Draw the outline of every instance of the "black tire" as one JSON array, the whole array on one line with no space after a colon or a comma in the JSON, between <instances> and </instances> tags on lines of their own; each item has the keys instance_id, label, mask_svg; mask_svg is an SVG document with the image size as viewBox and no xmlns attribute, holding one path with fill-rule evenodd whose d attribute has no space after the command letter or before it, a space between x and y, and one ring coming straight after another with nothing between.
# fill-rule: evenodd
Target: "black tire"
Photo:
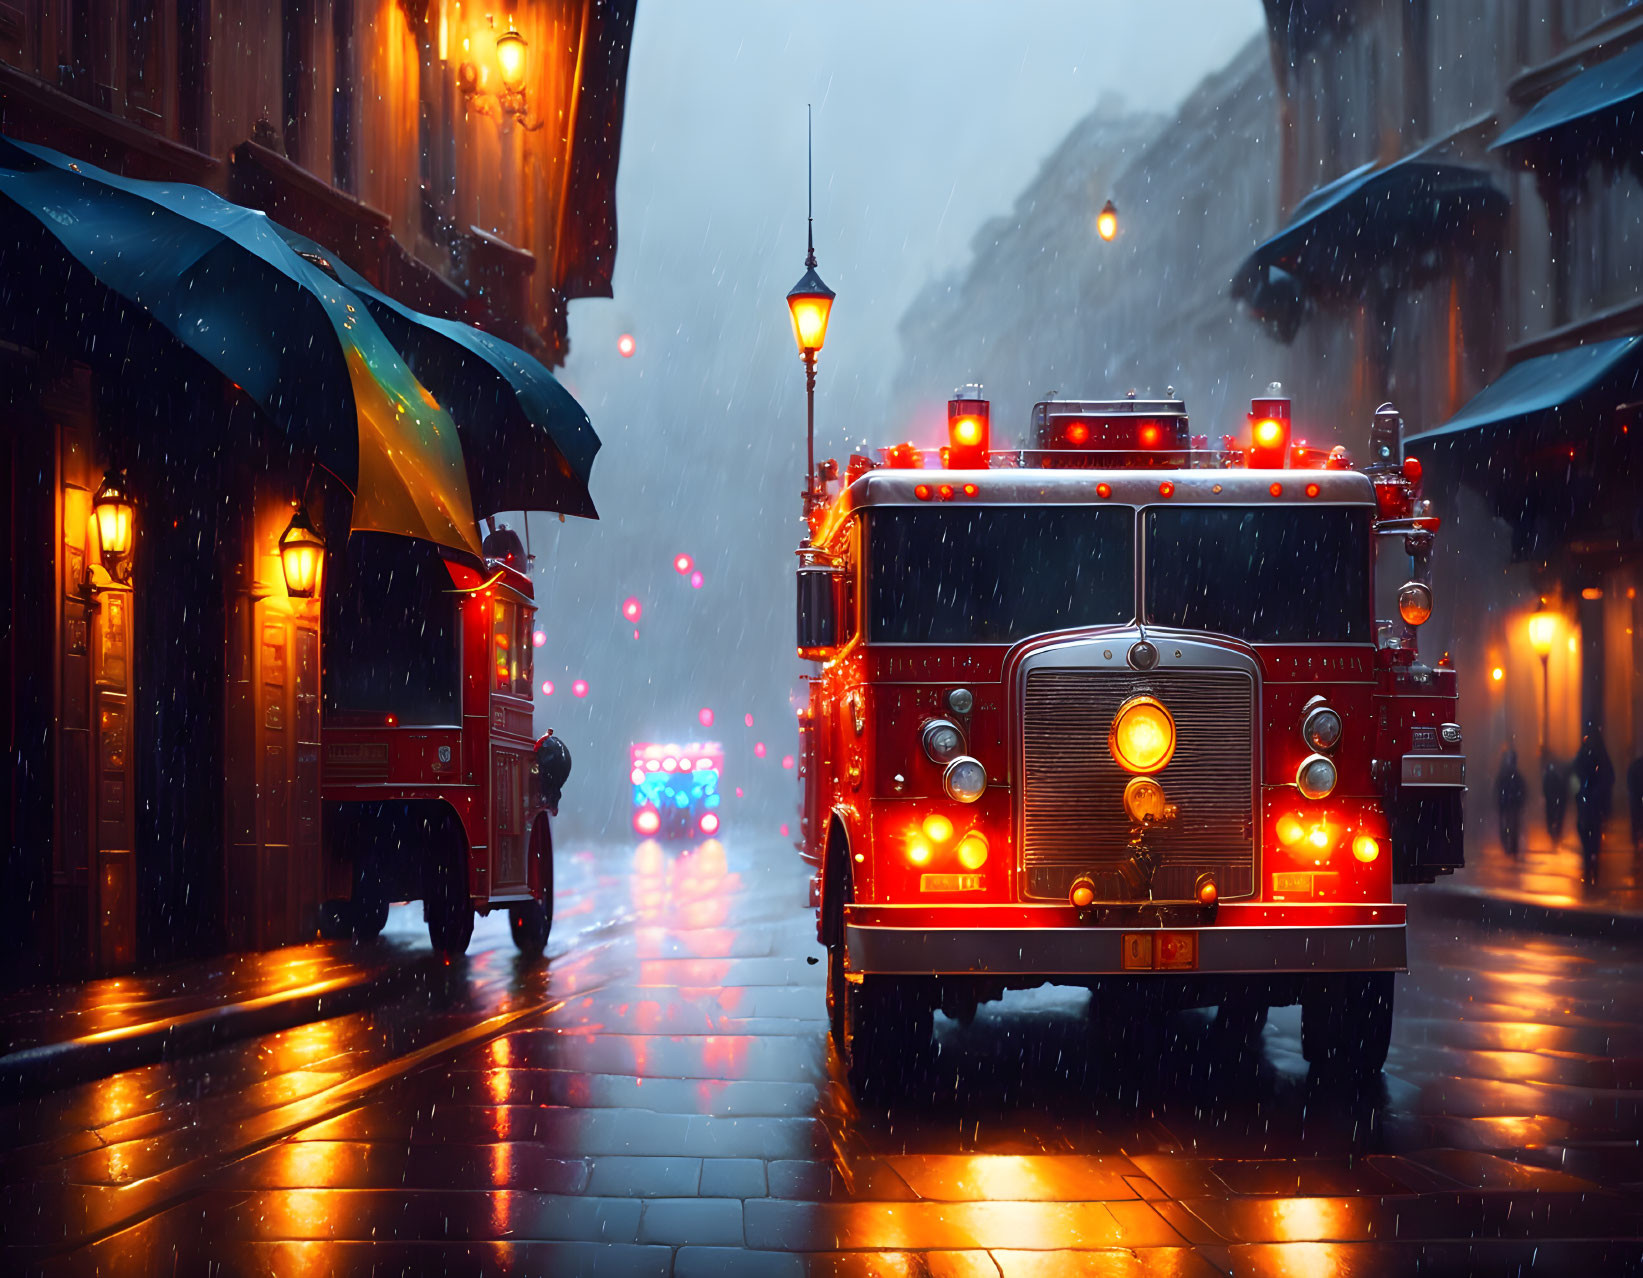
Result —
<instances>
[{"instance_id":1,"label":"black tire","mask_svg":"<svg viewBox=\"0 0 1643 1278\"><path fill-rule=\"evenodd\" d=\"M1310 982L1302 997L1302 1053L1315 1072L1332 1077L1359 1077L1377 1073L1383 1068L1390 1045L1394 997L1393 973L1375 973L1319 977Z\"/></svg>"},{"instance_id":2,"label":"black tire","mask_svg":"<svg viewBox=\"0 0 1643 1278\"><path fill-rule=\"evenodd\" d=\"M319 911L318 931L321 938L329 940L345 939L353 935L353 903L343 898L329 898L321 902Z\"/></svg>"},{"instance_id":3,"label":"black tire","mask_svg":"<svg viewBox=\"0 0 1643 1278\"><path fill-rule=\"evenodd\" d=\"M534 900L511 903L508 908L510 930L514 944L522 956L528 959L539 959L544 951L551 929L551 917L542 904Z\"/></svg>"},{"instance_id":4,"label":"black tire","mask_svg":"<svg viewBox=\"0 0 1643 1278\"><path fill-rule=\"evenodd\" d=\"M466 850L453 854L437 854L424 900L424 910L432 945L436 951L449 957L456 957L466 953L474 928L474 911L468 890Z\"/></svg>"},{"instance_id":5,"label":"black tire","mask_svg":"<svg viewBox=\"0 0 1643 1278\"><path fill-rule=\"evenodd\" d=\"M359 898L351 903L353 935L360 940L371 940L380 935L388 919L390 904L385 896Z\"/></svg>"},{"instance_id":6,"label":"black tire","mask_svg":"<svg viewBox=\"0 0 1643 1278\"><path fill-rule=\"evenodd\" d=\"M847 1054L845 1011L848 987L845 977L844 943L841 939L828 947L827 1005L830 1033L842 1058Z\"/></svg>"},{"instance_id":7,"label":"black tire","mask_svg":"<svg viewBox=\"0 0 1643 1278\"><path fill-rule=\"evenodd\" d=\"M844 1053L848 1080L858 1099L866 1101L886 1100L905 1095L926 1076L933 1053L933 1006L928 991L916 982L890 976L868 976L859 981L847 983L844 1004Z\"/></svg>"},{"instance_id":8,"label":"black tire","mask_svg":"<svg viewBox=\"0 0 1643 1278\"><path fill-rule=\"evenodd\" d=\"M1229 999L1218 1006L1211 1031L1212 1043L1217 1053L1225 1059L1234 1060L1260 1054L1262 1035L1268 1019L1269 1009L1265 1002L1241 997Z\"/></svg>"}]
</instances>

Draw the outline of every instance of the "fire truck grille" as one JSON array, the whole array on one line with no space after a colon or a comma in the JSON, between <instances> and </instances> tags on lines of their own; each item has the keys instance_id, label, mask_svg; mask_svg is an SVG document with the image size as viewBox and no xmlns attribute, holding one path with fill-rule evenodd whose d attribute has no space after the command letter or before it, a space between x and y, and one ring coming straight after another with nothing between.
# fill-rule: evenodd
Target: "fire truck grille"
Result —
<instances>
[{"instance_id":1,"label":"fire truck grille","mask_svg":"<svg viewBox=\"0 0 1643 1278\"><path fill-rule=\"evenodd\" d=\"M1212 871L1222 899L1253 893L1253 813L1254 686L1249 674L1223 670L1173 670L1142 675L1132 671L1044 669L1028 672L1024 708L1022 869L1027 897L1065 900L1080 873L1092 877L1098 902L1147 900L1148 892L1120 870L1130 862L1131 825L1121 797L1131 776L1118 767L1108 748L1108 731L1121 704L1134 694L1152 694L1166 707L1176 723L1177 745L1170 762L1154 776L1178 811L1174 821L1147 833L1147 845L1156 855L1150 899L1165 901L1193 901L1199 875Z\"/></svg>"}]
</instances>

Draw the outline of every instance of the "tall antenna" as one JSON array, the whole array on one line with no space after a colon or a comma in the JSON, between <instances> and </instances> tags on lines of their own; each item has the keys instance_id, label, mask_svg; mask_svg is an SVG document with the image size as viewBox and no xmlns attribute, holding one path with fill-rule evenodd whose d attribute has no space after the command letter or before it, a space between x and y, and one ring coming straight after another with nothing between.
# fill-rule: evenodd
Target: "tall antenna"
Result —
<instances>
[{"instance_id":1,"label":"tall antenna","mask_svg":"<svg viewBox=\"0 0 1643 1278\"><path fill-rule=\"evenodd\" d=\"M813 269L817 266L813 240L813 146L812 105L807 103L807 256L805 262L806 268Z\"/></svg>"}]
</instances>

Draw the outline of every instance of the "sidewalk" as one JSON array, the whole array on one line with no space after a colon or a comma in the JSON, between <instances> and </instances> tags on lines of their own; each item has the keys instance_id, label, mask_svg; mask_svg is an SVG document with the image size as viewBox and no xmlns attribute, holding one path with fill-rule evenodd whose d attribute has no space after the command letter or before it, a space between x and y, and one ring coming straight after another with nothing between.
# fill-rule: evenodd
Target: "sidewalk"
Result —
<instances>
[{"instance_id":1,"label":"sidewalk","mask_svg":"<svg viewBox=\"0 0 1643 1278\"><path fill-rule=\"evenodd\" d=\"M217 956L138 975L31 988L0 996L0 1096L47 1090L141 1065L210 1049L226 1042L356 1010L400 990L431 957L401 939L385 937L372 942L323 941L268 951Z\"/></svg>"},{"instance_id":2,"label":"sidewalk","mask_svg":"<svg viewBox=\"0 0 1643 1278\"><path fill-rule=\"evenodd\" d=\"M1595 883L1582 881L1582 858L1570 821L1558 846L1552 847L1543 824L1527 831L1526 847L1515 861L1507 857L1492 830L1481 852L1469 852L1467 868L1435 883L1407 889L1412 908L1495 926L1643 942L1643 854L1633 854L1629 827L1619 820L1611 822L1604 839Z\"/></svg>"}]
</instances>

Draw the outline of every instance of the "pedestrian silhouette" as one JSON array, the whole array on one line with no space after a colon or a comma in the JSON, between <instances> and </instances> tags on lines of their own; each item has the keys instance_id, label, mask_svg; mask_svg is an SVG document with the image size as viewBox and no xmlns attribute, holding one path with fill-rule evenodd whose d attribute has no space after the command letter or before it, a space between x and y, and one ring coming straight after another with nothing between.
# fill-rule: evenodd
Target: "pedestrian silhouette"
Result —
<instances>
[{"instance_id":1,"label":"pedestrian silhouette","mask_svg":"<svg viewBox=\"0 0 1643 1278\"><path fill-rule=\"evenodd\" d=\"M1631 832L1634 851L1643 850L1643 755L1639 755L1628 767L1626 775L1630 814Z\"/></svg>"},{"instance_id":2,"label":"pedestrian silhouette","mask_svg":"<svg viewBox=\"0 0 1643 1278\"><path fill-rule=\"evenodd\" d=\"M1496 781L1500 836L1503 848L1509 857L1516 858L1520 850L1520 833L1521 819L1527 797L1527 782L1519 770L1515 747L1509 745L1503 754Z\"/></svg>"},{"instance_id":3,"label":"pedestrian silhouette","mask_svg":"<svg viewBox=\"0 0 1643 1278\"><path fill-rule=\"evenodd\" d=\"M1571 768L1579 783L1576 798L1576 827L1588 878L1594 878L1601 847L1603 827L1612 809L1614 769L1598 726L1594 723L1589 725Z\"/></svg>"},{"instance_id":4,"label":"pedestrian silhouette","mask_svg":"<svg viewBox=\"0 0 1643 1278\"><path fill-rule=\"evenodd\" d=\"M1542 782L1547 832L1554 849L1560 841L1564 823L1567 794L1567 778L1554 760L1548 759L1543 767Z\"/></svg>"}]
</instances>

